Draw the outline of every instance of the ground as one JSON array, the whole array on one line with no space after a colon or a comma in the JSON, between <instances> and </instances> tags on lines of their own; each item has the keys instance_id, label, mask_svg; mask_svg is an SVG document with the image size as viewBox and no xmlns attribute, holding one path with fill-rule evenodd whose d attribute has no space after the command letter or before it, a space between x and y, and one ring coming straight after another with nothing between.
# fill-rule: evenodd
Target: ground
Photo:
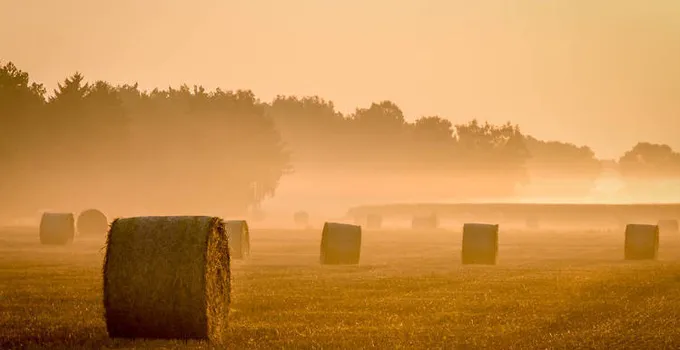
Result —
<instances>
[{"instance_id":1,"label":"ground","mask_svg":"<svg viewBox=\"0 0 680 350\"><path fill-rule=\"evenodd\" d=\"M337 348L430 349L573 349L596 348L623 349L680 349L680 235L662 235L659 260L648 262L623 262L623 233L616 231L569 232L501 231L499 262L497 266L463 266L460 262L461 233L454 229L435 232L416 232L408 230L364 231L361 263L357 266L321 266L318 262L320 230L260 230L253 228L251 233L252 255L248 261L233 261L233 294L226 349L333 349ZM39 244L36 229L3 229L0 233L0 348L211 348L203 342L124 340L108 338L103 318L101 270L104 238L79 238L68 247L46 247Z\"/></svg>"}]
</instances>

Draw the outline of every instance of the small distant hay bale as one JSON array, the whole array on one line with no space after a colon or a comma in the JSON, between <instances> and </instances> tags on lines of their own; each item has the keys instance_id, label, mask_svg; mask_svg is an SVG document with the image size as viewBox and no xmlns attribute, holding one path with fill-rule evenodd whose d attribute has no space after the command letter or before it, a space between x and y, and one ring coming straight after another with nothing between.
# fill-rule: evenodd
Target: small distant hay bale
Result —
<instances>
[{"instance_id":1,"label":"small distant hay bale","mask_svg":"<svg viewBox=\"0 0 680 350\"><path fill-rule=\"evenodd\" d=\"M107 330L110 337L116 338L185 339L205 339L221 343L227 325L230 299L230 256L225 224L220 218L201 216L180 216L176 217L139 217L114 220L108 233L103 271L103 298Z\"/></svg>"},{"instance_id":2,"label":"small distant hay bale","mask_svg":"<svg viewBox=\"0 0 680 350\"><path fill-rule=\"evenodd\" d=\"M528 217L525 222L526 226L526 228L531 229L537 229L540 227L538 218L531 216L532 217Z\"/></svg>"},{"instance_id":3,"label":"small distant hay bale","mask_svg":"<svg viewBox=\"0 0 680 350\"><path fill-rule=\"evenodd\" d=\"M626 260L653 260L657 258L659 245L659 225L637 224L628 224L625 229L624 256Z\"/></svg>"},{"instance_id":4,"label":"small distant hay bale","mask_svg":"<svg viewBox=\"0 0 680 350\"><path fill-rule=\"evenodd\" d=\"M305 227L308 226L309 222L309 215L307 212L303 211L299 211L294 213L293 218L295 224L299 226Z\"/></svg>"},{"instance_id":5,"label":"small distant hay bale","mask_svg":"<svg viewBox=\"0 0 680 350\"><path fill-rule=\"evenodd\" d=\"M250 255L250 249L249 228L247 222L244 220L232 220L226 222L225 225L229 239L230 255L232 259L244 259Z\"/></svg>"},{"instance_id":6,"label":"small distant hay bale","mask_svg":"<svg viewBox=\"0 0 680 350\"><path fill-rule=\"evenodd\" d=\"M498 250L499 225L495 224L469 223L465 223L463 227L462 248L462 264L478 264L495 265L497 260Z\"/></svg>"},{"instance_id":7,"label":"small distant hay bale","mask_svg":"<svg viewBox=\"0 0 680 350\"><path fill-rule=\"evenodd\" d=\"M660 232L667 233L676 233L680 232L680 227L678 221L679 220L669 219L663 219L658 221L658 224Z\"/></svg>"},{"instance_id":8,"label":"small distant hay bale","mask_svg":"<svg viewBox=\"0 0 680 350\"><path fill-rule=\"evenodd\" d=\"M360 259L361 243L362 230L361 226L348 224L326 222L323 227L320 251L320 258L321 264L341 265L342 264L358 264Z\"/></svg>"},{"instance_id":9,"label":"small distant hay bale","mask_svg":"<svg viewBox=\"0 0 680 350\"><path fill-rule=\"evenodd\" d=\"M372 229L376 230L381 228L383 219L381 215L375 214L368 214L366 218L366 225L368 229Z\"/></svg>"},{"instance_id":10,"label":"small distant hay bale","mask_svg":"<svg viewBox=\"0 0 680 350\"><path fill-rule=\"evenodd\" d=\"M89 209L80 213L78 217L76 227L79 235L99 235L103 236L107 234L108 228L108 220L104 213L96 209Z\"/></svg>"},{"instance_id":11,"label":"small distant hay bale","mask_svg":"<svg viewBox=\"0 0 680 350\"><path fill-rule=\"evenodd\" d=\"M71 213L49 213L47 212L42 214L39 231L39 235L41 244L50 245L65 245L70 243L73 241L75 233L75 224L74 215Z\"/></svg>"},{"instance_id":12,"label":"small distant hay bale","mask_svg":"<svg viewBox=\"0 0 680 350\"><path fill-rule=\"evenodd\" d=\"M433 214L428 216L417 216L412 219L412 226L411 224L412 229L427 230L433 230L439 228L439 221L436 215Z\"/></svg>"}]
</instances>

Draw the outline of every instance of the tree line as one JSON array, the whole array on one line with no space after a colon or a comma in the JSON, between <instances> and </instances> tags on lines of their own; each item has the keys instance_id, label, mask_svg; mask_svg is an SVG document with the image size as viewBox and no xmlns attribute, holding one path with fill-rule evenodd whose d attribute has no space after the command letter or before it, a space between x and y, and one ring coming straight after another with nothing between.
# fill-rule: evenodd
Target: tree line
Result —
<instances>
[{"instance_id":1,"label":"tree line","mask_svg":"<svg viewBox=\"0 0 680 350\"><path fill-rule=\"evenodd\" d=\"M199 85L142 91L137 84L113 85L103 81L88 83L79 72L67 78L51 93L13 63L0 63L0 193L5 210L17 209L17 202L31 208L40 205L74 205L104 197L134 204L141 208L160 202L195 208L223 207L225 211L242 212L256 207L266 198L274 195L281 177L295 171L295 165L309 163L335 168L390 171L395 173L434 172L451 176L451 191L468 191L471 196L510 196L519 185L549 177L579 179L578 187L568 191L588 192L605 167L589 147L562 142L540 140L522 133L519 126L511 123L495 125L474 120L459 125L439 116L423 116L409 123L400 108L392 101L377 102L348 114L339 113L332 102L319 97L278 96L271 102L262 102L250 91L207 91ZM680 155L667 146L640 142L616 161L615 167L626 179L649 178L672 178L680 176Z\"/></svg>"}]
</instances>

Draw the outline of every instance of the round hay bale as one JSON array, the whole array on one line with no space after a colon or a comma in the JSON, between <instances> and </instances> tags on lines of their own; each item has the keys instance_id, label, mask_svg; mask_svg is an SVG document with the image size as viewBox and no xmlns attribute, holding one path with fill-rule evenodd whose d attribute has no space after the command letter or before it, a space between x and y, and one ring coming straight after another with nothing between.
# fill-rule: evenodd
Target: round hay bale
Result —
<instances>
[{"instance_id":1,"label":"round hay bale","mask_svg":"<svg viewBox=\"0 0 680 350\"><path fill-rule=\"evenodd\" d=\"M658 221L658 224L660 232L667 233L676 233L680 232L680 227L678 221L679 220L671 219L663 219Z\"/></svg>"},{"instance_id":2,"label":"round hay bale","mask_svg":"<svg viewBox=\"0 0 680 350\"><path fill-rule=\"evenodd\" d=\"M657 258L659 245L659 225L637 224L628 224L625 230L624 253L624 260L653 260Z\"/></svg>"},{"instance_id":3,"label":"round hay bale","mask_svg":"<svg viewBox=\"0 0 680 350\"><path fill-rule=\"evenodd\" d=\"M75 233L75 224L74 215L71 213L47 213L47 212L42 215L40 223L39 234L41 244L50 245L63 245L71 243L73 241Z\"/></svg>"},{"instance_id":4,"label":"round hay bale","mask_svg":"<svg viewBox=\"0 0 680 350\"><path fill-rule=\"evenodd\" d=\"M293 218L295 224L299 226L305 227L308 226L309 222L309 215L307 212L303 211L299 211L294 213Z\"/></svg>"},{"instance_id":5,"label":"round hay bale","mask_svg":"<svg viewBox=\"0 0 680 350\"><path fill-rule=\"evenodd\" d=\"M225 224L229 240L230 256L234 259L243 259L250 255L250 251L249 228L247 222L244 220L232 220L225 223Z\"/></svg>"},{"instance_id":6,"label":"round hay bale","mask_svg":"<svg viewBox=\"0 0 680 350\"><path fill-rule=\"evenodd\" d=\"M463 227L462 248L462 264L478 264L495 265L497 260L498 250L499 225L495 224L469 223L465 223Z\"/></svg>"},{"instance_id":7,"label":"round hay bale","mask_svg":"<svg viewBox=\"0 0 680 350\"><path fill-rule=\"evenodd\" d=\"M104 213L96 209L89 209L80 213L77 220L77 230L80 235L100 235L105 236L108 230L108 220Z\"/></svg>"},{"instance_id":8,"label":"round hay bale","mask_svg":"<svg viewBox=\"0 0 680 350\"><path fill-rule=\"evenodd\" d=\"M107 330L110 338L195 339L205 339L217 342L222 341L228 319L231 286L229 246L224 222L220 218L203 216L179 216L175 217L139 217L114 220L108 233L103 271L103 297Z\"/></svg>"},{"instance_id":9,"label":"round hay bale","mask_svg":"<svg viewBox=\"0 0 680 350\"><path fill-rule=\"evenodd\" d=\"M323 227L320 250L320 258L321 264L330 264L334 265L349 264L358 264L360 259L361 243L361 237L362 233L361 226L348 224L326 222Z\"/></svg>"},{"instance_id":10,"label":"round hay bale","mask_svg":"<svg viewBox=\"0 0 680 350\"><path fill-rule=\"evenodd\" d=\"M380 229L382 226L382 216L381 216L377 214L368 214L366 218L366 225L368 229L375 230Z\"/></svg>"},{"instance_id":11,"label":"round hay bale","mask_svg":"<svg viewBox=\"0 0 680 350\"><path fill-rule=\"evenodd\" d=\"M439 224L438 217L434 214L427 216L416 216L412 219L412 223L411 225L412 229L421 230L433 230L438 228Z\"/></svg>"}]
</instances>

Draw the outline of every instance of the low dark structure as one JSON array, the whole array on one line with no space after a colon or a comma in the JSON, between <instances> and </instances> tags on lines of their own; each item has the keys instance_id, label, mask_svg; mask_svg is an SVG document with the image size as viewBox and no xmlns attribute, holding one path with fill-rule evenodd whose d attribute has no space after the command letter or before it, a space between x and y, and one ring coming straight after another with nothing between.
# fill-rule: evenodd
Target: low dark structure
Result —
<instances>
[{"instance_id":1,"label":"low dark structure","mask_svg":"<svg viewBox=\"0 0 680 350\"><path fill-rule=\"evenodd\" d=\"M413 217L411 228L417 230L433 230L439 228L439 222L438 217L434 214L427 216L417 216Z\"/></svg>"},{"instance_id":2,"label":"low dark structure","mask_svg":"<svg viewBox=\"0 0 680 350\"><path fill-rule=\"evenodd\" d=\"M380 229L382 226L382 220L383 222L382 216L374 214L371 214L366 216L366 225L367 229L374 230Z\"/></svg>"},{"instance_id":3,"label":"low dark structure","mask_svg":"<svg viewBox=\"0 0 680 350\"><path fill-rule=\"evenodd\" d=\"M398 219L407 220L424 213L431 213L441 219L454 220L464 222L475 220L469 218L486 218L495 222L500 222L490 218L501 218L505 221L522 222L529 216L535 216L540 218L541 223L564 222L614 221L618 218L625 220L624 224L640 220L652 220L656 221L661 218L671 218L680 219L680 203L668 203L664 204L654 203L620 204L548 203L505 203L501 202L473 203L458 202L460 203L401 203L377 205L364 205L350 208L346 215L351 218L364 218L370 214L381 215L385 220Z\"/></svg>"}]
</instances>

